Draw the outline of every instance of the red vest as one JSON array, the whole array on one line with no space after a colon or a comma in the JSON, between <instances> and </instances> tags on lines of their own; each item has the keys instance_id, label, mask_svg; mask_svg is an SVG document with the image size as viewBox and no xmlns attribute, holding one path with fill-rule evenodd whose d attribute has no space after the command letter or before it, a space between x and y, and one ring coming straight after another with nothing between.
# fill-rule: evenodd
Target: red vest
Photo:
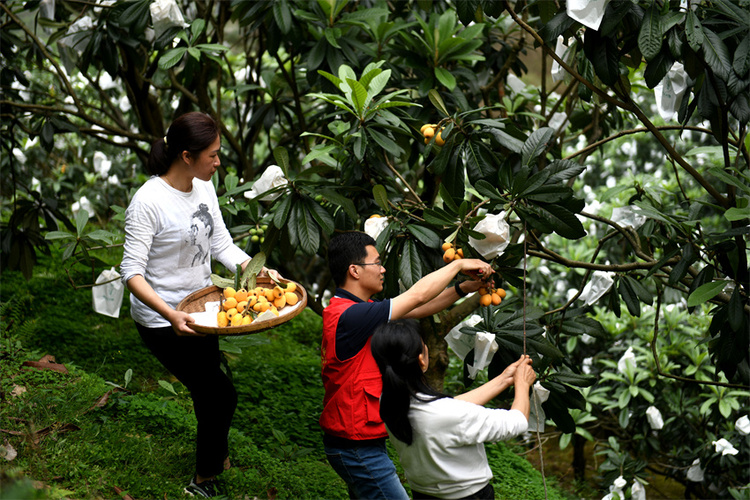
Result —
<instances>
[{"instance_id":1,"label":"red vest","mask_svg":"<svg viewBox=\"0 0 750 500\"><path fill-rule=\"evenodd\" d=\"M387 437L387 431L379 413L379 399L382 392L382 381L380 372L371 353L369 338L364 347L352 358L342 361L336 357L336 332L339 318L343 312L356 302L346 298L334 297L323 312L323 330L321 350L322 376L325 391L324 406L319 422L325 433L334 436L354 440L363 440Z\"/></svg>"}]
</instances>

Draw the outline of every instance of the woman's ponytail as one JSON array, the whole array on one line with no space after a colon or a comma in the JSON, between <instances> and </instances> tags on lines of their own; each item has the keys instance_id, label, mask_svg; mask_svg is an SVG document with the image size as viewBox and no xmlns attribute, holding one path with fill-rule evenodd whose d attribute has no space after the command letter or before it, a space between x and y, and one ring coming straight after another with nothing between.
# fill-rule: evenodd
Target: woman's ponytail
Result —
<instances>
[{"instance_id":1,"label":"woman's ponytail","mask_svg":"<svg viewBox=\"0 0 750 500\"><path fill-rule=\"evenodd\" d=\"M152 144L147 166L148 172L152 175L158 176L166 173L171 165L172 159L169 158L167 145L165 141L167 137L159 139Z\"/></svg>"},{"instance_id":2,"label":"woman's ponytail","mask_svg":"<svg viewBox=\"0 0 750 500\"><path fill-rule=\"evenodd\" d=\"M380 415L393 436L410 445L413 440L413 430L408 417L411 399L419 394L424 394L430 397L429 401L446 396L431 388L427 383L419 362L419 356L423 353L424 345L420 335L418 323L414 320L397 320L379 326L374 333L371 342L371 351L381 373L383 384L380 406Z\"/></svg>"},{"instance_id":3,"label":"woman's ponytail","mask_svg":"<svg viewBox=\"0 0 750 500\"><path fill-rule=\"evenodd\" d=\"M412 432L412 428L408 418L408 413L411 395L408 385L404 379L396 373L392 366L388 365L381 372L383 380L383 391L381 396L380 415L394 436L405 443L409 444L413 441Z\"/></svg>"}]
</instances>

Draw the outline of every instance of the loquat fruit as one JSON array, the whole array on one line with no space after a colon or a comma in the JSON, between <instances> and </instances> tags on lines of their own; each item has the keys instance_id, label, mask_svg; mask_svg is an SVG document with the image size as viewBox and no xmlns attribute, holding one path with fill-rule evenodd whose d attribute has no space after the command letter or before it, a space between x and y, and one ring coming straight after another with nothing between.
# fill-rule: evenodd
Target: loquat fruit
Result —
<instances>
[{"instance_id":1,"label":"loquat fruit","mask_svg":"<svg viewBox=\"0 0 750 500\"><path fill-rule=\"evenodd\" d=\"M491 303L492 305L492 295L490 294L486 294L481 296L480 300L480 304L485 307L490 305Z\"/></svg>"},{"instance_id":2,"label":"loquat fruit","mask_svg":"<svg viewBox=\"0 0 750 500\"><path fill-rule=\"evenodd\" d=\"M438 134L436 135L434 140L436 144L436 145L441 146L445 144L445 141L442 136L442 129L436 133Z\"/></svg>"},{"instance_id":3,"label":"loquat fruit","mask_svg":"<svg viewBox=\"0 0 750 500\"><path fill-rule=\"evenodd\" d=\"M224 327L228 326L229 320L228 320L226 311L220 311L217 315L217 325L220 327Z\"/></svg>"},{"instance_id":4,"label":"loquat fruit","mask_svg":"<svg viewBox=\"0 0 750 500\"><path fill-rule=\"evenodd\" d=\"M230 287L226 287L223 291L224 298L227 299L235 296L236 292L235 288Z\"/></svg>"},{"instance_id":5,"label":"loquat fruit","mask_svg":"<svg viewBox=\"0 0 750 500\"><path fill-rule=\"evenodd\" d=\"M454 260L455 255L455 251L453 248L449 248L444 252L443 257L444 262L448 263Z\"/></svg>"},{"instance_id":6,"label":"loquat fruit","mask_svg":"<svg viewBox=\"0 0 750 500\"><path fill-rule=\"evenodd\" d=\"M238 303L234 296L233 296L228 298L223 302L222 306L225 311L227 311L231 309L236 307Z\"/></svg>"},{"instance_id":7,"label":"loquat fruit","mask_svg":"<svg viewBox=\"0 0 750 500\"><path fill-rule=\"evenodd\" d=\"M276 298L273 302L273 305L278 309L279 309L283 308L286 304L286 299L285 295L282 294L281 296Z\"/></svg>"},{"instance_id":8,"label":"loquat fruit","mask_svg":"<svg viewBox=\"0 0 750 500\"><path fill-rule=\"evenodd\" d=\"M297 304L298 300L298 296L295 293L287 291L285 294L286 301L287 305L293 306Z\"/></svg>"}]
</instances>

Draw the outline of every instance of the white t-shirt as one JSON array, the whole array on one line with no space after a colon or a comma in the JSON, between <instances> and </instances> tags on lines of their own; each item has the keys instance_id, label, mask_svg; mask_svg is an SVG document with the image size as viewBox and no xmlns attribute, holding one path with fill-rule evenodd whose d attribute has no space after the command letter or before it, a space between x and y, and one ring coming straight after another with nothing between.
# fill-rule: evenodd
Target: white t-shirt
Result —
<instances>
[{"instance_id":1,"label":"white t-shirt","mask_svg":"<svg viewBox=\"0 0 750 500\"><path fill-rule=\"evenodd\" d=\"M484 442L496 442L513 437L526 431L529 424L522 412L515 410L494 409L452 398L444 398L425 403L413 398L408 415L413 431L413 443L409 445L397 439L389 432L392 443L397 451L407 480L413 490L440 498L451 499L461 498L475 493L487 485L492 477L484 447Z\"/></svg>"},{"instance_id":2,"label":"white t-shirt","mask_svg":"<svg viewBox=\"0 0 750 500\"><path fill-rule=\"evenodd\" d=\"M121 272L123 284L136 275L142 275L155 291L168 305L175 308L184 297L197 290L211 285L211 257L215 258L234 273L237 265L251 258L234 244L223 220L213 183L193 178L193 188L188 194L170 186L161 178L153 176L135 194L126 212L125 232L126 236ZM150 328L169 326L169 322L131 294L131 315L136 322Z\"/></svg>"}]
</instances>

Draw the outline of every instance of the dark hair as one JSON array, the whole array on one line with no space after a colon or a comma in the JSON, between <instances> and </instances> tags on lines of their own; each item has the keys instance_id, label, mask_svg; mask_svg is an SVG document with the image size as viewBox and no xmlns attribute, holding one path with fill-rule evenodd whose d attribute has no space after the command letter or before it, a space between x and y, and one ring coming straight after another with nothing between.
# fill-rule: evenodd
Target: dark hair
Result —
<instances>
[{"instance_id":1,"label":"dark hair","mask_svg":"<svg viewBox=\"0 0 750 500\"><path fill-rule=\"evenodd\" d=\"M201 112L190 112L177 117L170 126L165 137L155 141L152 145L147 167L148 171L153 175L161 175L166 173L174 160L180 156L184 150L196 155L210 146L220 134L219 124L213 117Z\"/></svg>"},{"instance_id":2,"label":"dark hair","mask_svg":"<svg viewBox=\"0 0 750 500\"><path fill-rule=\"evenodd\" d=\"M371 351L382 375L383 387L380 402L380 415L393 436L410 445L413 440L413 431L408 416L411 398L416 397L422 401L432 401L449 396L438 392L429 385L418 361L424 346L417 321L412 319L402 319L383 324L376 329L371 339ZM428 398L417 397L417 393L426 394Z\"/></svg>"},{"instance_id":3,"label":"dark hair","mask_svg":"<svg viewBox=\"0 0 750 500\"><path fill-rule=\"evenodd\" d=\"M336 286L342 286L345 282L349 266L355 263L359 263L363 262L367 255L367 246L376 246L376 241L366 233L355 231L338 234L331 239L328 246L328 261L331 274Z\"/></svg>"}]
</instances>

